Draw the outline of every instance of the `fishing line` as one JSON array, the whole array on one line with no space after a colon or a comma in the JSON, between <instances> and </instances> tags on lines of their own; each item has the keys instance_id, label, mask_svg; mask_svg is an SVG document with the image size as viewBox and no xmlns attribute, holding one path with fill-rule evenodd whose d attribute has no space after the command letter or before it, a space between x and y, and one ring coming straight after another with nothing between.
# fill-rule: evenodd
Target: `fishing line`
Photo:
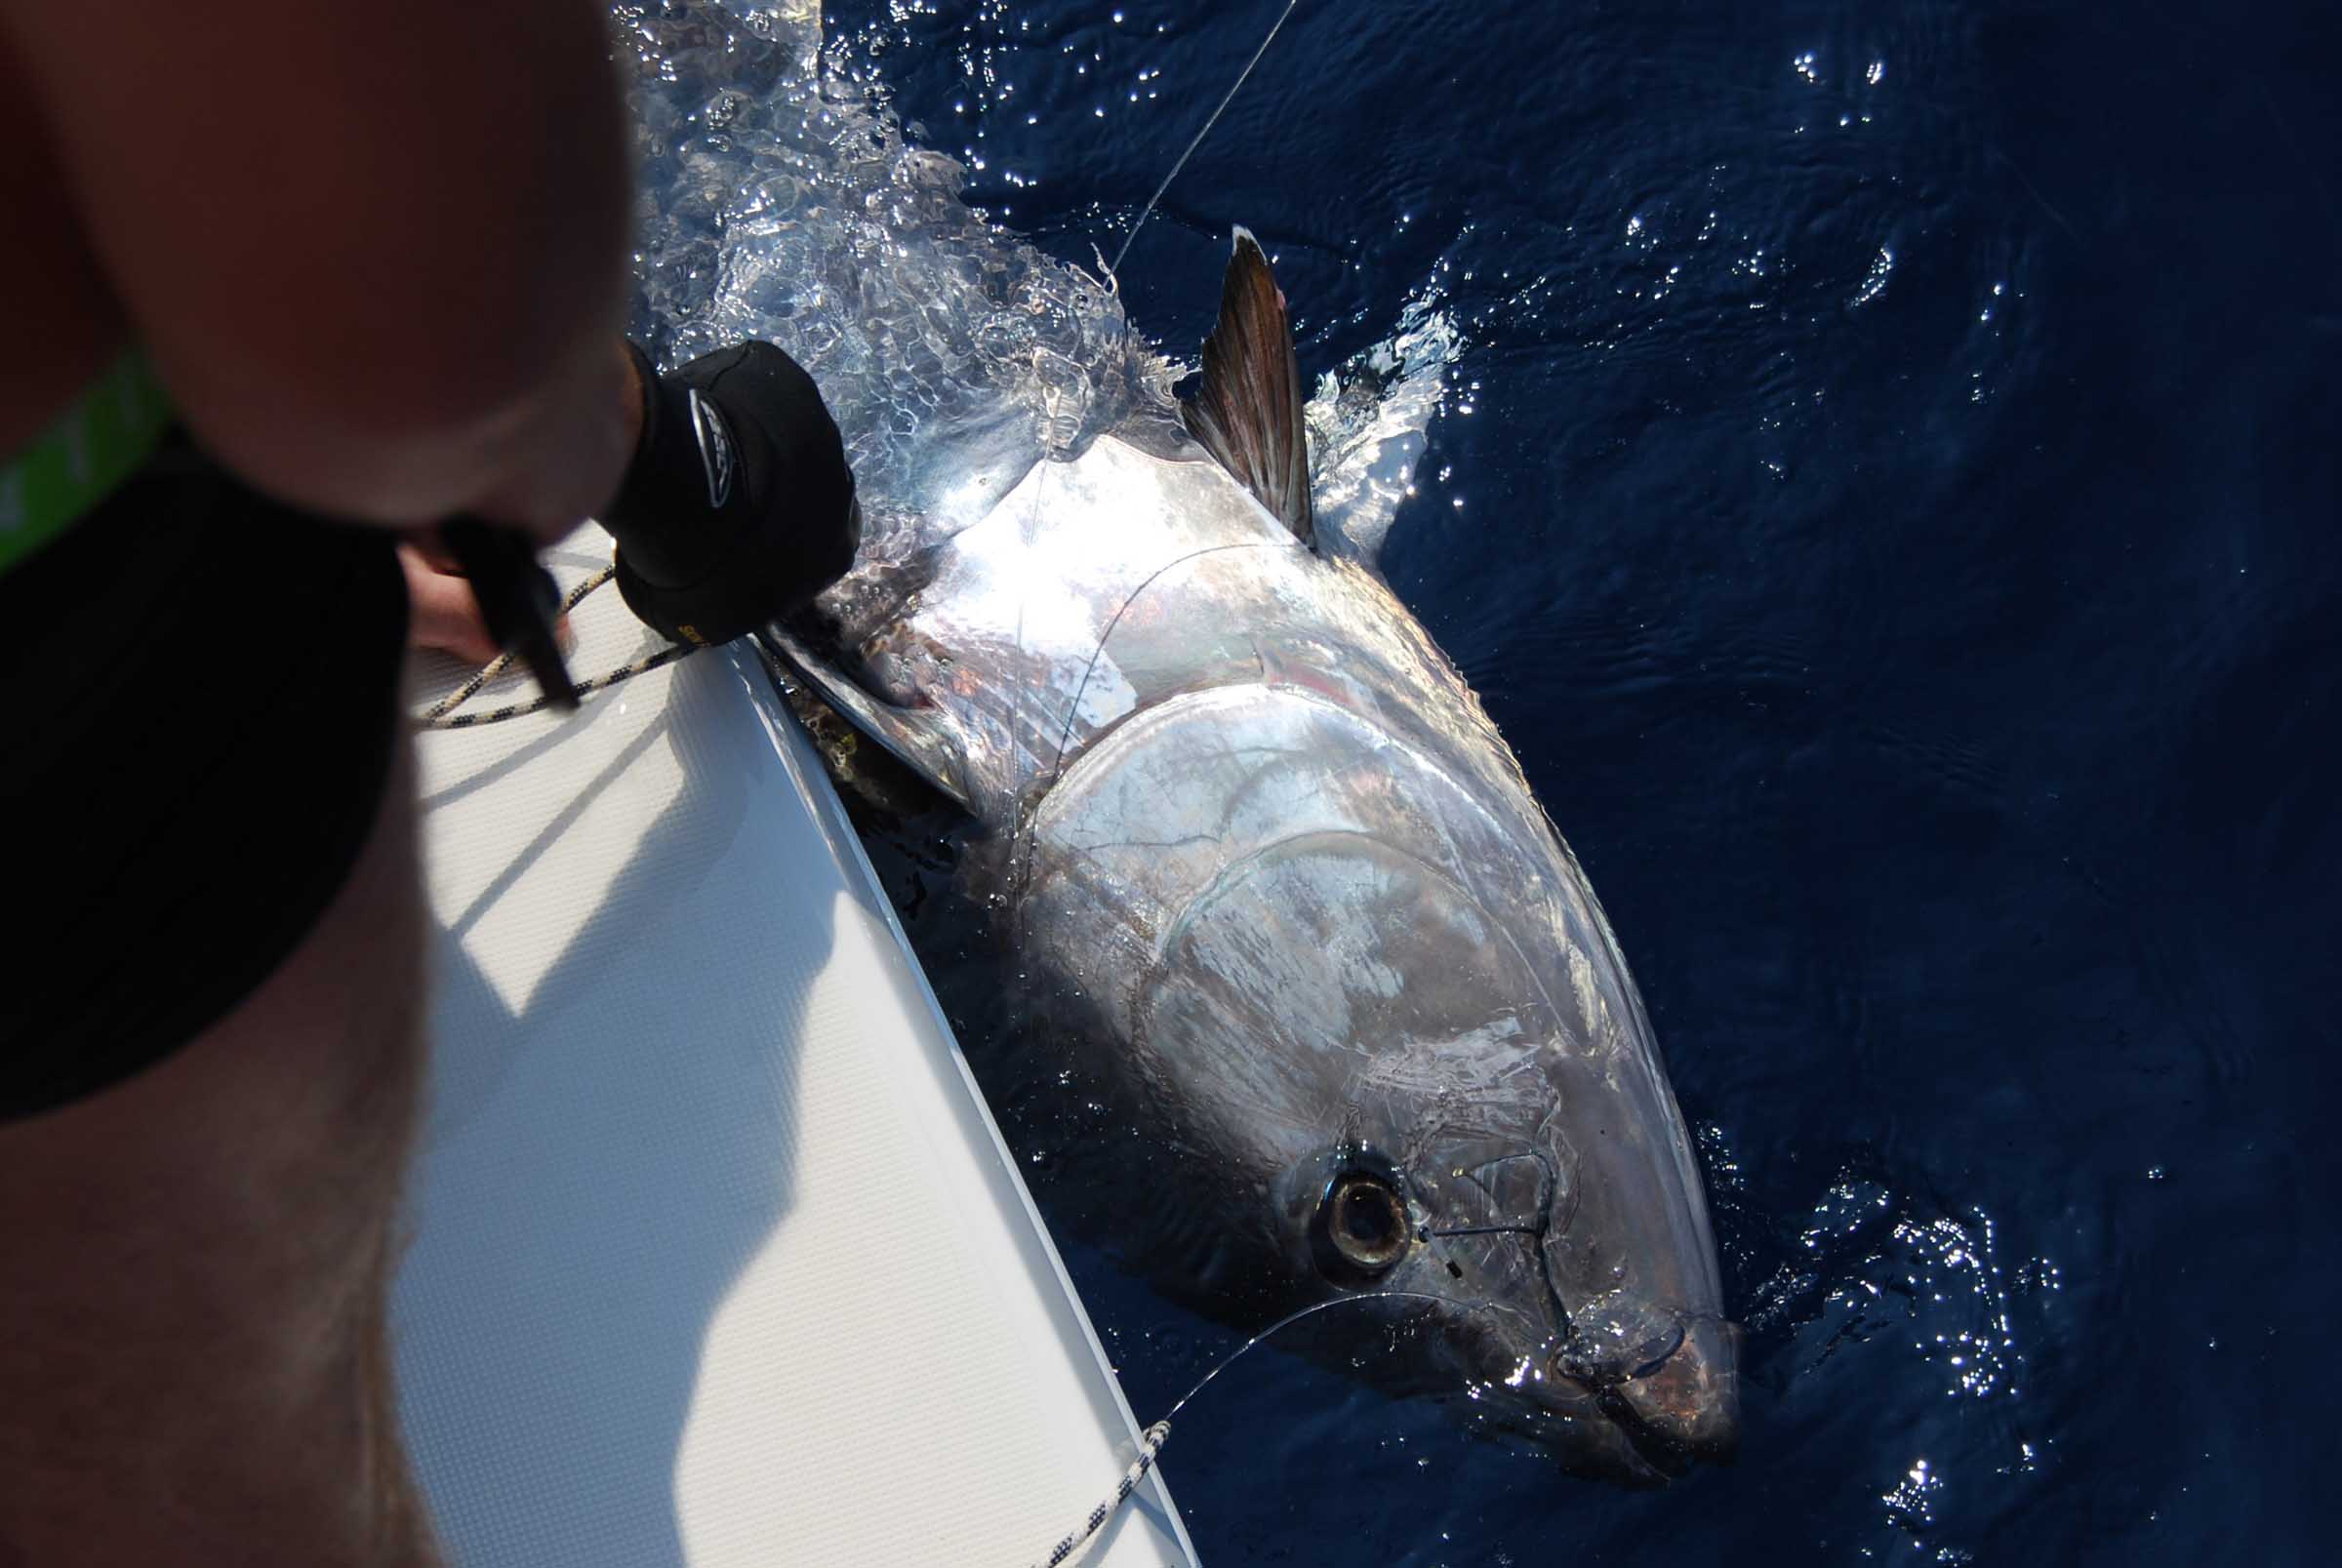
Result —
<instances>
[{"instance_id":1,"label":"fishing line","mask_svg":"<svg viewBox=\"0 0 2342 1568\"><path fill-rule=\"evenodd\" d=\"M1019 844L1025 838L1027 795L1035 773L1028 764L1028 750L1024 738L1026 699L1032 682L1039 674L1026 645L1026 624L1031 577L1021 560L1014 647L1020 662L1028 667L1014 672L1005 743L1017 764L1012 781L1009 844L1002 888L1004 901L1013 899L1022 879L1029 875L1037 846L1026 846L1024 870L1019 869ZM1031 505L1020 523L1019 534L1023 554L1029 559L1038 538L1043 497L1053 460L1047 451L1048 439L1044 432L1044 454L1034 470ZM1018 965L1016 976L1018 1013L1029 1013L1028 972L1024 954L1012 935ZM1006 901L999 911L1004 919L1009 918Z\"/></svg>"},{"instance_id":2,"label":"fishing line","mask_svg":"<svg viewBox=\"0 0 2342 1568\"><path fill-rule=\"evenodd\" d=\"M1165 1414L1142 1433L1135 1458L1118 1480L1114 1491L1091 1509L1082 1526L1063 1537L1033 1568L1059 1568L1102 1530L1152 1467L1170 1433L1172 1420L1231 1364L1257 1346L1286 1328L1320 1311L1363 1302L1383 1300L1420 1301L1475 1310L1512 1312L1537 1326L1534 1317L1521 1309L1490 1299L1465 1300L1424 1291L1383 1290L1337 1297L1304 1307L1254 1335L1216 1363Z\"/></svg>"},{"instance_id":3,"label":"fishing line","mask_svg":"<svg viewBox=\"0 0 2342 1568\"><path fill-rule=\"evenodd\" d=\"M1491 1299L1467 1300L1429 1292L1402 1290L1383 1290L1343 1296L1309 1305L1291 1313L1253 1336L1215 1364L1186 1394L1176 1401L1158 1425L1168 1425L1213 1379L1246 1352L1287 1327L1320 1311L1363 1302L1382 1300L1419 1301L1482 1311L1512 1313L1538 1327L1536 1318L1525 1310Z\"/></svg>"},{"instance_id":4,"label":"fishing line","mask_svg":"<svg viewBox=\"0 0 2342 1568\"><path fill-rule=\"evenodd\" d=\"M1502 1225L1427 1228L1422 1233L1428 1238L1441 1238L1497 1234L1522 1234L1541 1239L1546 1233L1547 1226L1540 1225Z\"/></svg>"},{"instance_id":5,"label":"fishing line","mask_svg":"<svg viewBox=\"0 0 2342 1568\"><path fill-rule=\"evenodd\" d=\"M1284 8L1235 80L1203 126L1194 136L1149 199L1140 216L1108 267L1110 276L1117 272L1140 229L1190 158L1225 112L1300 1L1288 0Z\"/></svg>"},{"instance_id":6,"label":"fishing line","mask_svg":"<svg viewBox=\"0 0 2342 1568\"><path fill-rule=\"evenodd\" d=\"M1118 270L1142 227L1171 184L1225 113L1300 2L1287 0L1281 11L1202 127L1195 133L1148 200L1110 262L1099 256L1110 289L1118 296ZM1068 709L1058 748L1057 771L1062 771L1066 747L1090 672L1086 670ZM1018 804L1012 804L1009 867L1013 875L1016 864L1015 847L1021 834L1021 800L1030 775L1021 775L1017 781ZM1024 543L1030 551L1037 528L1041 485L1036 483L1032 511L1024 528ZM1021 658L1024 654L1025 598L1019 595L1016 645ZM1010 727L1012 745L1022 715L1023 682L1019 683ZM1112 629L1110 623L1091 660L1092 670Z\"/></svg>"}]
</instances>

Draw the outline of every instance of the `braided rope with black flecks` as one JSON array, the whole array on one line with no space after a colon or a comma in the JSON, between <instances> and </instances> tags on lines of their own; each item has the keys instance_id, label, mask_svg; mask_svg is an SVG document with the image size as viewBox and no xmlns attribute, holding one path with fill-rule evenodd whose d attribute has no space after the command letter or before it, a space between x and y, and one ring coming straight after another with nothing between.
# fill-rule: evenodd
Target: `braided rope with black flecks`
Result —
<instances>
[{"instance_id":1,"label":"braided rope with black flecks","mask_svg":"<svg viewBox=\"0 0 2342 1568\"><path fill-rule=\"evenodd\" d=\"M1169 1435L1170 1424L1165 1419L1150 1426L1141 1436L1136 1457L1121 1477L1111 1497L1099 1503L1092 1510L1079 1530L1063 1538L1036 1568L1059 1568L1082 1546L1096 1536L1143 1480L1154 1463L1157 1454Z\"/></svg>"},{"instance_id":2,"label":"braided rope with black flecks","mask_svg":"<svg viewBox=\"0 0 2342 1568\"><path fill-rule=\"evenodd\" d=\"M551 700L545 695L483 712L460 713L455 710L513 664L515 655L504 652L414 720L418 729L456 730L499 722L542 710ZM700 645L674 644L634 661L619 668L575 684L580 696L608 688L700 651ZM573 587L560 606L562 615L574 610L583 599L613 578L615 566L604 567Z\"/></svg>"}]
</instances>

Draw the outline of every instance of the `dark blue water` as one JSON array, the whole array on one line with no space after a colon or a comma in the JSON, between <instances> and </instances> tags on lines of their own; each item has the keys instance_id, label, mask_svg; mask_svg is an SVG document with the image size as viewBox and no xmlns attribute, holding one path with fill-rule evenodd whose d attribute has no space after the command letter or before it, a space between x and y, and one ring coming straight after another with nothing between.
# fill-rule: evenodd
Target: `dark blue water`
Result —
<instances>
[{"instance_id":1,"label":"dark blue water","mask_svg":"<svg viewBox=\"0 0 2342 1568\"><path fill-rule=\"evenodd\" d=\"M1477 686L1602 895L1639 978L1708 1165L1734 1311L1748 1326L1746 1445L1739 1463L1650 1495L1608 1492L1273 1351L1249 1355L1182 1420L1165 1467L1207 1563L2312 1562L2342 1552L2314 1509L2336 1411L2333 1074L2342 930L2342 119L2334 24L2306 7L1426 4L1303 3L1244 94L1182 177L1121 269L1134 321L1183 350L1206 331L1231 222L1271 244L1312 376L1387 334L1411 292L1438 290L1472 340L1388 562L1394 585ZM973 198L1070 261L1109 251L1279 10L1279 2L1081 4L831 4L831 29L935 145L981 158ZM1158 1413L1230 1343L1077 1246L1070 1257L1143 1418ZM896 864L907 904L932 871Z\"/></svg>"}]
</instances>

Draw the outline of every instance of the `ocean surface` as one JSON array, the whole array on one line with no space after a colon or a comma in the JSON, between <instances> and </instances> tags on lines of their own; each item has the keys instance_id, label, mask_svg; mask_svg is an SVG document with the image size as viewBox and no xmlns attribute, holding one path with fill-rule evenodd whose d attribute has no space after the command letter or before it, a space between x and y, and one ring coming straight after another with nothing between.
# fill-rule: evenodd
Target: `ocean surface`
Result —
<instances>
[{"instance_id":1,"label":"ocean surface","mask_svg":"<svg viewBox=\"0 0 2342 1568\"><path fill-rule=\"evenodd\" d=\"M1186 354L1208 330L1231 223L1261 234L1296 315L1305 377L1385 338L1410 299L1435 298L1467 339L1386 562L1396 589L1476 686L1601 895L1639 980L1707 1167L1733 1314L1747 1326L1745 1441L1738 1464L1635 1495L1585 1482L1270 1347L1247 1354L1182 1417L1164 1469L1207 1564L2309 1563L2342 1556L2321 1513L2336 1409L2336 1127L2327 1089L2342 968L2342 58L2331 14L2305 6L1372 3L1304 0L1123 261L1120 294L1138 330ZM878 86L918 141L967 161L970 200L1070 262L1108 255L1283 8L1280 0L832 2L832 56ZM1069 1260L1143 1421L1159 1413L1234 1343L1069 1240ZM949 861L912 836L878 859L949 998L964 932L944 909Z\"/></svg>"}]
</instances>

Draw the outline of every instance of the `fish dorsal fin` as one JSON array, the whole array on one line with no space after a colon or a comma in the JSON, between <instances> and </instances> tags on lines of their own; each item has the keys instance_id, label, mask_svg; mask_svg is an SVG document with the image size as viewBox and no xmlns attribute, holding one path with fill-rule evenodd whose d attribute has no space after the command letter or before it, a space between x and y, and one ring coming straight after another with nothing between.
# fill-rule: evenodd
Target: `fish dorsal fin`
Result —
<instances>
[{"instance_id":1,"label":"fish dorsal fin","mask_svg":"<svg viewBox=\"0 0 2342 1568\"><path fill-rule=\"evenodd\" d=\"M1245 487L1304 543L1313 543L1313 521L1303 397L1288 315L1265 255L1253 234L1240 226L1234 229L1232 254L1225 275L1219 319L1202 351L1202 390L1181 409L1187 428L1235 479Z\"/></svg>"}]
</instances>

